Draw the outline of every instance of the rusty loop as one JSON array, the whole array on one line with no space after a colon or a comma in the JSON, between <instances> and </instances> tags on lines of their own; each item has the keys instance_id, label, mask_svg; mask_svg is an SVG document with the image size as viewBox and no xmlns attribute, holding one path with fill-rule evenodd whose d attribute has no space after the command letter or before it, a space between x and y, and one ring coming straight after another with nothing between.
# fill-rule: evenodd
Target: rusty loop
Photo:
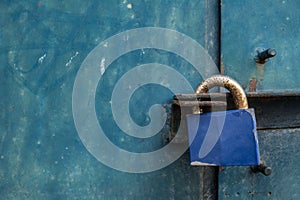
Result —
<instances>
[{"instance_id":1,"label":"rusty loop","mask_svg":"<svg viewBox=\"0 0 300 200\"><path fill-rule=\"evenodd\" d=\"M227 88L233 96L234 102L238 110L239 109L247 109L248 107L248 103L246 95L242 87L236 81L231 78L227 76L221 75L215 75L205 80L200 84L198 86L195 91L195 93L206 93L212 88L217 86Z\"/></svg>"}]
</instances>

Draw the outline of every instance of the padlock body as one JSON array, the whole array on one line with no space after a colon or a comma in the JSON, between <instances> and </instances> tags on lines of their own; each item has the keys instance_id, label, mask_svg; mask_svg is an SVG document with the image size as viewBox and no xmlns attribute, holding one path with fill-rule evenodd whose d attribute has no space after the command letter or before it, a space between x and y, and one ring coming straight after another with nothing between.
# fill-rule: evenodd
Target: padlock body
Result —
<instances>
[{"instance_id":1,"label":"padlock body","mask_svg":"<svg viewBox=\"0 0 300 200\"><path fill-rule=\"evenodd\" d=\"M204 165L227 166L252 166L260 164L259 146L257 137L256 124L254 109L241 109L239 110L235 110L221 111L208 113L187 115L187 124L190 149L190 160L192 165Z\"/></svg>"}]
</instances>

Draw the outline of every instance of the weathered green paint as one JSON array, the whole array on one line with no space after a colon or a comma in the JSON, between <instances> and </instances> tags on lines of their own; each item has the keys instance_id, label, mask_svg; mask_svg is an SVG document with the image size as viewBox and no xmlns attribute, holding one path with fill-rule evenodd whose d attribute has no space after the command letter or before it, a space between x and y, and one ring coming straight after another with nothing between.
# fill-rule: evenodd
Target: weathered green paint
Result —
<instances>
[{"instance_id":1,"label":"weathered green paint","mask_svg":"<svg viewBox=\"0 0 300 200\"><path fill-rule=\"evenodd\" d=\"M131 174L119 172L103 165L90 155L80 141L73 122L71 102L72 89L76 73L84 59L93 48L109 37L129 29L151 26L163 27L179 31L189 36L207 48L217 64L219 59L219 11L217 1L144 0L121 0L89 1L75 0L62 2L49 0L12 1L4 0L0 2L0 40L0 187L0 199L198 199L204 196L202 192L205 170L189 166L188 153L184 155L170 166L155 172L144 174ZM259 80L258 91L272 91L279 89L299 89L299 70L297 57L299 53L299 2L286 0L278 1L238 1L222 0L222 59L226 74L236 79L247 88L250 78L255 77ZM260 131L259 137L262 157L273 169L273 173L269 178L259 174L252 174L247 167L229 167L220 172L219 189L219 199L299 199L299 157L300 129L283 129ZM112 90L116 82L126 71L139 64L151 62L166 64L179 71L188 78L194 87L202 80L199 74L195 74L189 63L163 51L146 49L128 54L116 61L106 73L98 89L103 98L97 102L96 108L100 118L104 119L105 128L111 131L109 136L112 141L126 149L139 152L155 150L164 145L168 126L157 136L147 141L132 139L121 132L112 121L109 102ZM148 124L147 111L153 103L165 103L172 98L172 93L161 88L147 86L138 90L132 98L131 107L132 118L139 124ZM258 70L253 58L257 47L274 47L278 55L265 64L264 70ZM120 139L120 133L125 137L125 146ZM142 100L143 106L137 103Z\"/></svg>"},{"instance_id":2,"label":"weathered green paint","mask_svg":"<svg viewBox=\"0 0 300 200\"><path fill-rule=\"evenodd\" d=\"M133 1L123 0L87 1L77 0L67 1L37 0L23 1L0 1L0 36L1 40L0 49L0 168L0 199L167 199L198 199L201 195L201 169L189 167L188 153L171 165L158 171L145 174L131 174L119 172L103 165L92 156L82 144L75 128L72 115L72 89L76 73L84 59L92 49L102 41L116 34L129 29L152 26L173 29L188 35L204 46L207 38L212 38L214 30L206 31L214 19L213 12L207 12L208 5L203 1L157 0ZM194 87L202 80L199 74L194 75L191 65L174 55L158 50L145 49L125 55L112 64L98 88L99 92L103 98L97 102L96 108L105 129L110 130L108 137L117 145L123 145L122 148L138 152L156 150L166 143L164 136L169 132L167 127L156 137L145 140L131 138L118 129L112 119L109 102L112 90L116 82L126 71L139 64L154 62L169 65L184 74ZM131 102L132 118L140 124L147 124L147 111L153 103L165 103L172 98L172 94L163 88L147 86L136 91ZM212 51L218 44L213 43L208 50ZM121 134L125 139L125 144L120 138Z\"/></svg>"}]
</instances>

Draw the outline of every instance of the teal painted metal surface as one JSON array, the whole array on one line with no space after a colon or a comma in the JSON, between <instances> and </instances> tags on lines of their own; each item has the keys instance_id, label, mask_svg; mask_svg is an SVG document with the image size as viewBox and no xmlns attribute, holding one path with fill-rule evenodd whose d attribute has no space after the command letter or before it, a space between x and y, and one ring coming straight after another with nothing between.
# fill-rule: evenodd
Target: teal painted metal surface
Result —
<instances>
[{"instance_id":1,"label":"teal painted metal surface","mask_svg":"<svg viewBox=\"0 0 300 200\"><path fill-rule=\"evenodd\" d=\"M129 29L154 26L176 30L189 36L207 48L218 64L218 40L214 36L218 35L216 4L203 1L141 1L136 0L90 1L10 1L0 1L0 40L0 172L0 196L5 199L199 199L203 186L204 171L189 166L189 158L186 153L178 160L166 168L146 174L131 174L117 171L100 163L86 150L77 134L72 115L72 92L75 76L81 64L92 49L105 39ZM254 77L260 82L256 85L258 91L289 89L299 89L299 73L297 56L299 51L299 1L236 1L222 0L222 59L226 73L239 81L248 91L250 78ZM269 178L258 174L252 175L247 168L227 168L220 173L219 195L221 199L231 198L242 199L299 199L298 187L299 171L294 166L298 164L299 129L260 131L260 142L263 159L273 168L273 173ZM165 145L168 125L156 136L148 140L129 137L116 127L112 120L109 101L114 86L120 77L135 66L150 62L155 62L165 64L182 73L194 88L202 79L188 62L171 53L160 50L142 49L125 55L116 60L106 72L97 89L96 110L104 128L109 132L108 137L114 143L129 151L144 152L156 150ZM148 109L155 103L161 104L171 100L173 94L168 90L156 85L146 85L135 92L130 102L130 110L133 120L142 126L149 123ZM264 68L258 68L253 59L257 47L274 47L277 51L277 55L265 64ZM138 103L143 100L143 107Z\"/></svg>"},{"instance_id":2,"label":"teal painted metal surface","mask_svg":"<svg viewBox=\"0 0 300 200\"><path fill-rule=\"evenodd\" d=\"M255 78L257 83L255 85L257 91L291 90L295 90L299 89L300 81L299 59L297 58L300 52L300 35L299 37L300 25L299 17L300 9L300 2L296 0L270 0L262 1L258 0L248 1L244 0L240 1L228 0L222 0L222 55L222 60L225 73L235 79L246 88L247 91L253 87L253 84L250 84L250 79ZM262 48L275 48L277 55L266 62L264 66L255 64L254 58L256 55L256 50Z\"/></svg>"},{"instance_id":3,"label":"teal painted metal surface","mask_svg":"<svg viewBox=\"0 0 300 200\"><path fill-rule=\"evenodd\" d=\"M201 185L199 168L190 168L187 154L173 164L161 170L145 174L132 174L120 172L105 166L95 159L85 148L79 138L72 118L72 92L75 75L84 59L93 48L109 37L128 29L151 26L163 27L179 31L189 36L205 46L205 38L211 37L212 33L206 31L205 20L207 16L205 1L136 1L118 0L96 1L32 1L1 1L0 21L1 27L0 36L1 40L0 49L0 117L0 199L193 199L199 199ZM165 143L165 136L168 130L166 126L157 136L148 140L132 138L121 132L112 121L109 102L113 87L120 76L136 65L150 62L156 62L169 65L186 76L194 87L201 81L201 77L192 68L190 64L172 54L158 50L145 49L133 52L120 58L105 72L103 81L99 83L97 96L103 97L95 105L103 126L108 130L111 141L125 149L137 152L152 151L162 147ZM156 85L148 85L136 91L130 103L130 111L134 120L141 125L149 123L147 112L152 103L164 103L173 97L171 92ZM210 17L210 21L215 21Z\"/></svg>"},{"instance_id":4,"label":"teal painted metal surface","mask_svg":"<svg viewBox=\"0 0 300 200\"><path fill-rule=\"evenodd\" d=\"M299 183L300 176L299 165L299 161L300 153L299 149L300 141L300 129L282 129L280 130L271 130L259 131L259 138L260 150L262 158L272 169L272 174L267 177L261 174L254 174L249 168L241 167L225 167L219 174L219 198L222 199L288 199L295 200L300 198Z\"/></svg>"}]
</instances>

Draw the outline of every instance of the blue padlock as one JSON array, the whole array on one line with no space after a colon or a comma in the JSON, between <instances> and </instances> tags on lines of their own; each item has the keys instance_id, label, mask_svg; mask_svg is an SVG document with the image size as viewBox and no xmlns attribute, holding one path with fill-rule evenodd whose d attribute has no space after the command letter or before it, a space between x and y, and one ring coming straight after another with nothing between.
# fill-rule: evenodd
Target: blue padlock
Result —
<instances>
[{"instance_id":1,"label":"blue padlock","mask_svg":"<svg viewBox=\"0 0 300 200\"><path fill-rule=\"evenodd\" d=\"M193 114L187 115L187 125L190 149L190 157L191 165L218 166L255 166L260 164L260 158L258 141L256 127L256 122L254 109L248 109L248 105L247 98L241 86L234 80L227 76L221 75L214 75L201 83L197 88L195 92L198 93L206 93L210 89L217 86L224 87L229 90L233 97L237 110L232 110Z\"/></svg>"}]
</instances>

